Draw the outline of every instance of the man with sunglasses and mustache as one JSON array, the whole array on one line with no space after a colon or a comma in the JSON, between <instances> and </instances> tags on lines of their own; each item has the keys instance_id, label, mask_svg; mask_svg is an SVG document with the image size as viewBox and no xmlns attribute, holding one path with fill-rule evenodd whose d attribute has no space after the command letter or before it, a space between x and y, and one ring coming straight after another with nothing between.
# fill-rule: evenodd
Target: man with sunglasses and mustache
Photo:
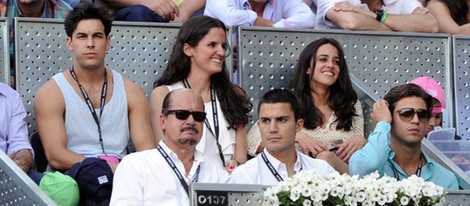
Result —
<instances>
[{"instance_id":1,"label":"man with sunglasses and mustache","mask_svg":"<svg viewBox=\"0 0 470 206\"><path fill-rule=\"evenodd\" d=\"M111 205L189 205L189 185L193 182L216 183L223 183L227 181L228 177L228 173L220 167L204 161L203 154L196 150L196 145L201 140L206 114L204 111L204 104L201 96L189 89L178 89L172 91L165 96L162 106L162 113L160 116L160 124L163 131L164 135L157 148L127 155L122 161L116 171L114 178Z\"/></svg>"},{"instance_id":2,"label":"man with sunglasses and mustache","mask_svg":"<svg viewBox=\"0 0 470 206\"><path fill-rule=\"evenodd\" d=\"M371 117L374 122L378 122L373 133L368 137L368 142L362 149L357 151L350 159L349 169L351 175L365 176L377 170L382 175L393 177L399 180L404 179L412 175L416 175L422 178L426 181L430 181L446 189L458 189L458 184L456 176L451 172L429 158L421 149L421 141L427 133L426 129L430 120L433 103L432 97L421 88L414 84L406 84L393 87L385 96L383 100L377 101L374 105Z\"/></svg>"}]
</instances>

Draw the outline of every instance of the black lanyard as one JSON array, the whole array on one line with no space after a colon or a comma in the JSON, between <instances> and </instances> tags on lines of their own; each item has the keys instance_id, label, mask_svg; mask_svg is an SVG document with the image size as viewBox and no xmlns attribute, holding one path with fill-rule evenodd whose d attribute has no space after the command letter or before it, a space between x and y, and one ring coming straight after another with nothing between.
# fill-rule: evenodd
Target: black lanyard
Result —
<instances>
[{"instance_id":1,"label":"black lanyard","mask_svg":"<svg viewBox=\"0 0 470 206\"><path fill-rule=\"evenodd\" d=\"M172 160L168 155L159 144L157 147L157 149L161 154L164 158L175 174L188 195L189 197L189 187L187 183L184 179L182 175ZM193 178L192 182L197 182L200 170L200 165L198 165L194 179Z\"/></svg>"},{"instance_id":2,"label":"black lanyard","mask_svg":"<svg viewBox=\"0 0 470 206\"><path fill-rule=\"evenodd\" d=\"M278 181L279 182L283 181L283 179L277 171L269 161L267 157L264 152L263 150L261 153L262 158L264 161L266 165L271 172Z\"/></svg>"},{"instance_id":3,"label":"black lanyard","mask_svg":"<svg viewBox=\"0 0 470 206\"><path fill-rule=\"evenodd\" d=\"M268 168L274 176L278 181L279 182L283 181L283 179L274 167L270 162L267 157L265 153L264 152L263 150L261 153L261 156L265 163ZM302 171L303 169L302 163L301 162L301 167L299 171ZM301 161L300 159L297 161Z\"/></svg>"},{"instance_id":4,"label":"black lanyard","mask_svg":"<svg viewBox=\"0 0 470 206\"><path fill-rule=\"evenodd\" d=\"M74 72L74 68L73 65L70 71L72 77L77 83L83 96L88 107L91 113L98 128L99 138L99 142L101 146L102 152L106 155L107 155L104 149L104 145L102 137L102 133L100 123L100 119L101 119L104 108L105 103L107 94L107 72L105 68L105 74L104 72L105 79L102 88L101 92L100 109L100 117L98 118L95 108L85 89L79 82L76 73Z\"/></svg>"},{"instance_id":5,"label":"black lanyard","mask_svg":"<svg viewBox=\"0 0 470 206\"><path fill-rule=\"evenodd\" d=\"M215 138L219 152L219 155L222 162L222 166L225 166L225 160L223 152L222 154L222 149L220 144L218 140L219 140L219 127L218 114L217 107L215 90L211 84L211 101L213 117L213 120L215 132L213 131L209 122L206 116L205 123L205 124L208 129ZM191 87L187 79L184 79L183 82L184 87L190 89Z\"/></svg>"},{"instance_id":6,"label":"black lanyard","mask_svg":"<svg viewBox=\"0 0 470 206\"><path fill-rule=\"evenodd\" d=\"M424 158L424 157L421 152L420 157L420 158L417 170L416 170L415 174L419 177L421 176L422 166L422 158ZM389 159L389 162L392 168L394 175L397 180L400 180L399 173L398 175L398 171L392 162Z\"/></svg>"}]
</instances>

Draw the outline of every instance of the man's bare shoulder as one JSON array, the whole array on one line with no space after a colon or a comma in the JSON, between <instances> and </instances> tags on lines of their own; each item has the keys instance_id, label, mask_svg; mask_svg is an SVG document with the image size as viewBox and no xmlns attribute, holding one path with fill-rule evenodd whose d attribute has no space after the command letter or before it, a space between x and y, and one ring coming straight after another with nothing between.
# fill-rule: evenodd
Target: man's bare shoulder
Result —
<instances>
[{"instance_id":1,"label":"man's bare shoulder","mask_svg":"<svg viewBox=\"0 0 470 206\"><path fill-rule=\"evenodd\" d=\"M125 89L128 96L129 97L133 97L143 95L145 96L145 93L143 89L135 83L127 78L126 77L122 77L123 79Z\"/></svg>"},{"instance_id":2,"label":"man's bare shoulder","mask_svg":"<svg viewBox=\"0 0 470 206\"><path fill-rule=\"evenodd\" d=\"M48 105L52 105L56 106L65 104L62 93L55 80L51 79L48 81L42 86L40 88L36 93L35 100L35 107L41 106L41 104Z\"/></svg>"}]
</instances>

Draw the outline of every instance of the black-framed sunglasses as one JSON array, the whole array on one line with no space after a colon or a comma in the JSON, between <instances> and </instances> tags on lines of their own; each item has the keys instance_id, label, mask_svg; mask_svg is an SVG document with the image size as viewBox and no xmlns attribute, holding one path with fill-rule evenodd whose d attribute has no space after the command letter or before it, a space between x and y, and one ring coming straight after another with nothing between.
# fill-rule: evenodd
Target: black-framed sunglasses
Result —
<instances>
[{"instance_id":1,"label":"black-framed sunglasses","mask_svg":"<svg viewBox=\"0 0 470 206\"><path fill-rule=\"evenodd\" d=\"M162 113L166 116L172 113L174 113L177 119L181 120L185 120L189 118L190 115L192 115L194 120L198 122L202 122L205 120L206 116L206 112L202 112L198 111L191 112L187 110L167 110Z\"/></svg>"},{"instance_id":2,"label":"black-framed sunglasses","mask_svg":"<svg viewBox=\"0 0 470 206\"><path fill-rule=\"evenodd\" d=\"M414 118L415 114L417 114L419 121L423 123L427 123L430 120L431 116L431 112L425 109L418 109L416 110L412 108L404 108L397 111L396 111L399 115L399 116L402 121L409 122Z\"/></svg>"}]
</instances>

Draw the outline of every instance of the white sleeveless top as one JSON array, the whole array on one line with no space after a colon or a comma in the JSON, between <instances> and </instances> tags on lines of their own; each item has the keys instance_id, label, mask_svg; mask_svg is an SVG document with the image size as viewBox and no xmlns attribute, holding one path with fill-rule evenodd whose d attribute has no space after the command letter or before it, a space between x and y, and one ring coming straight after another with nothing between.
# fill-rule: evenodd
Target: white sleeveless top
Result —
<instances>
[{"instance_id":1,"label":"white sleeveless top","mask_svg":"<svg viewBox=\"0 0 470 206\"><path fill-rule=\"evenodd\" d=\"M60 73L53 76L54 79L61 91L65 102L65 126L67 137L67 149L76 153L89 157L96 157L102 155L106 155L102 151L101 145L99 141L99 137L98 128L86 103L81 98L82 93L78 94L73 88L72 85L68 82L63 73ZM125 91L123 77L117 72L111 69L114 83L112 96L108 103L104 106L104 110L100 122L104 149L107 155L111 155L116 156L121 159L127 152L126 148L130 138L128 119L128 110L127 97ZM100 109L95 108L99 118ZM94 105L96 107L100 105Z\"/></svg>"},{"instance_id":2,"label":"white sleeveless top","mask_svg":"<svg viewBox=\"0 0 470 206\"><path fill-rule=\"evenodd\" d=\"M219 143L221 146L222 152L226 161L232 159L235 150L236 136L236 131L233 129L228 129L228 123L224 116L219 102L217 96L216 98L217 110L218 114L219 124ZM196 147L196 150L202 153L205 162L219 162L221 167L225 167L225 163L222 164L217 145L215 136L210 132L206 125L204 126L203 133L201 140ZM210 124L210 126L214 131L212 106L210 101L206 103L204 103L205 111L207 114L206 118ZM183 82L178 82L168 86L167 87L169 91L184 88Z\"/></svg>"}]
</instances>

